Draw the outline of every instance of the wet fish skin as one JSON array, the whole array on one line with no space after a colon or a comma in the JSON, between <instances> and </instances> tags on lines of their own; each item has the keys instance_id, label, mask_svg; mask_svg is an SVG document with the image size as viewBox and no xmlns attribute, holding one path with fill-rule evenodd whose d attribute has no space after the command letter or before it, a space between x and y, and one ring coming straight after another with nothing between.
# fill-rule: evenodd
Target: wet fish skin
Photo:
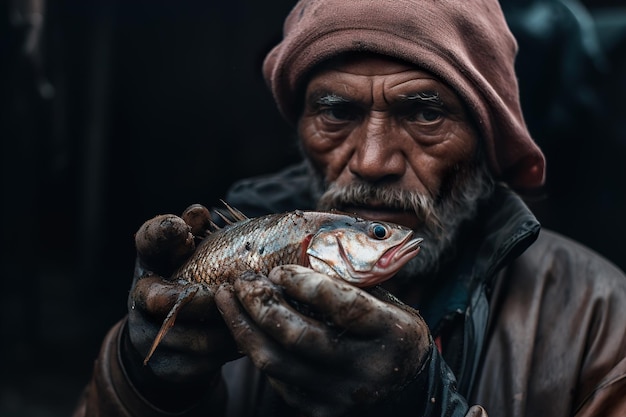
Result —
<instances>
[{"instance_id":1,"label":"wet fish skin","mask_svg":"<svg viewBox=\"0 0 626 417\"><path fill-rule=\"evenodd\" d=\"M276 266L283 264L300 264L334 276L338 276L361 287L361 277L355 277L357 271L372 269L386 251L401 244L407 249L404 258L387 261L402 263L394 266L394 273L418 252L420 239L415 239L411 230L394 224L366 220L344 213L295 210L291 212L270 215L249 219L244 219L213 232L200 243L193 256L174 274L174 278L218 287L222 282L233 280L244 272L250 270L266 275ZM383 227L387 234L382 237L375 237L373 227ZM368 276L366 284L371 285L372 276ZM343 259L336 254L340 251ZM374 275L381 271L372 271Z\"/></svg>"},{"instance_id":2,"label":"wet fish skin","mask_svg":"<svg viewBox=\"0 0 626 417\"><path fill-rule=\"evenodd\" d=\"M318 216L311 216L299 211L280 214L275 214L249 219L244 219L213 232L201 242L194 254L174 275L179 279L201 283L211 286L219 286L222 282L231 280L248 270L266 274L276 265L291 263L300 263L302 240L308 234L313 233L316 227L325 220Z\"/></svg>"}]
</instances>

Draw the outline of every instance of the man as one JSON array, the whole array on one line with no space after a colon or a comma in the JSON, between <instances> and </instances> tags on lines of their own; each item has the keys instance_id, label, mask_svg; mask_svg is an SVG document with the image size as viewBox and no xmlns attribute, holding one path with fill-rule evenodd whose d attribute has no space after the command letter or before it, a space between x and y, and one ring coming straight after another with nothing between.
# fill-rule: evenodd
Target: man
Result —
<instances>
[{"instance_id":1,"label":"man","mask_svg":"<svg viewBox=\"0 0 626 417\"><path fill-rule=\"evenodd\" d=\"M303 267L291 265L275 269L267 277L250 273L214 292L202 290L182 309L176 323L145 366L143 361L165 316L185 288L164 279L194 250L187 225L175 216L149 221L137 236L139 243L159 235L161 244L143 246L129 300L129 315L109 332L76 415L286 416L393 415L440 416L581 416L626 414L626 277L609 263L579 244L543 230L515 192L540 187L544 180L544 157L527 132L520 110L513 64L516 47L496 1L319 0L299 2L285 21L284 39L265 59L263 72L283 115L297 127L305 163L274 175L241 182L232 188L226 200L250 216L296 209L337 209L408 226L425 238L421 253L382 288L362 290ZM202 207L193 207L183 215L195 235L204 229L209 214ZM314 318L293 308L293 299L321 313Z\"/></svg>"}]
</instances>

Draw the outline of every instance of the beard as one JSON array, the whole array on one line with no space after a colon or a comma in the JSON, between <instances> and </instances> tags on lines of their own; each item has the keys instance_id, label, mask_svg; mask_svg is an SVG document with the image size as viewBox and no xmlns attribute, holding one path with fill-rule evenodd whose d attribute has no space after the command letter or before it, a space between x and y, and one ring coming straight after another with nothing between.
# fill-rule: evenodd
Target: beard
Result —
<instances>
[{"instance_id":1,"label":"beard","mask_svg":"<svg viewBox=\"0 0 626 417\"><path fill-rule=\"evenodd\" d=\"M485 158L480 152L475 161L456 166L443 182L439 194L434 197L416 191L403 189L391 186L383 186L362 182L353 183L343 186L333 183L325 185L320 174L315 174L316 182L314 186L318 199L317 210L343 209L341 207L365 205L370 201L380 202L389 208L413 211L417 217L420 225L415 231L418 236L423 238L420 253L409 261L394 278L394 282L403 283L418 278L426 280L433 279L444 261L455 255L455 243L462 225L467 221L475 217L481 200L488 198L493 192L495 183L489 171Z\"/></svg>"}]
</instances>

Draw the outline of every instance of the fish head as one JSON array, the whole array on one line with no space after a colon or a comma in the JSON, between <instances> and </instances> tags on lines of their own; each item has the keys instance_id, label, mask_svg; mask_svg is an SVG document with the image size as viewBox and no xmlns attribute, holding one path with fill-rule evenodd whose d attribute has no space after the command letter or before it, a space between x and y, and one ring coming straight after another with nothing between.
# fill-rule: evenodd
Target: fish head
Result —
<instances>
[{"instance_id":1,"label":"fish head","mask_svg":"<svg viewBox=\"0 0 626 417\"><path fill-rule=\"evenodd\" d=\"M372 221L346 216L346 218L322 226L311 238L306 251L311 268L319 272L332 276L341 278L357 287L369 287L385 281L394 275L412 258L419 252L422 239L414 236L414 232L406 227L386 222Z\"/></svg>"}]
</instances>

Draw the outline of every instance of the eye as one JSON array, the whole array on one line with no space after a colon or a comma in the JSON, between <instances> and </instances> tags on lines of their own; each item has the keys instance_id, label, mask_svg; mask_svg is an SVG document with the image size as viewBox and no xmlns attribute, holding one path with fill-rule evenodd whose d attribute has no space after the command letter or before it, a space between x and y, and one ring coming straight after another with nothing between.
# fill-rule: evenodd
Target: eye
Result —
<instances>
[{"instance_id":1,"label":"eye","mask_svg":"<svg viewBox=\"0 0 626 417\"><path fill-rule=\"evenodd\" d=\"M421 120L427 122L432 122L438 120L441 116L442 118L442 114L440 111L432 109L423 109L425 110L421 112L416 116Z\"/></svg>"},{"instance_id":2,"label":"eye","mask_svg":"<svg viewBox=\"0 0 626 417\"><path fill-rule=\"evenodd\" d=\"M422 108L412 113L407 115L407 120L414 122L423 123L427 124L436 122L442 118L444 114L441 110L430 108Z\"/></svg>"},{"instance_id":3,"label":"eye","mask_svg":"<svg viewBox=\"0 0 626 417\"><path fill-rule=\"evenodd\" d=\"M384 225L376 223L371 226L371 230L374 237L378 239L384 239L388 237L389 231Z\"/></svg>"},{"instance_id":4,"label":"eye","mask_svg":"<svg viewBox=\"0 0 626 417\"><path fill-rule=\"evenodd\" d=\"M321 108L319 112L323 116L328 120L334 122L338 122L353 121L358 117L355 111L347 106L335 105Z\"/></svg>"}]
</instances>

